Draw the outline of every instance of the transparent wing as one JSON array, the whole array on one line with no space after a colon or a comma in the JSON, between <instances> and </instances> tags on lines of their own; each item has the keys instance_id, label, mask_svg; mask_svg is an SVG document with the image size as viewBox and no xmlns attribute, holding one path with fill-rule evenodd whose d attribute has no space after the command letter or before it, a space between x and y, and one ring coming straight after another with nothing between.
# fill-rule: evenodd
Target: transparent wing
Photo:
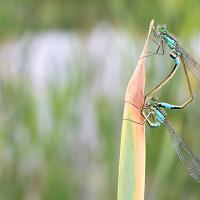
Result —
<instances>
[{"instance_id":1,"label":"transparent wing","mask_svg":"<svg viewBox=\"0 0 200 200\"><path fill-rule=\"evenodd\" d=\"M190 54L179 45L177 45L177 50L182 53L182 58L184 61L186 66L192 73L195 77L196 78L200 80L200 63L199 63L194 59L193 58Z\"/></svg>"},{"instance_id":2,"label":"transparent wing","mask_svg":"<svg viewBox=\"0 0 200 200\"><path fill-rule=\"evenodd\" d=\"M200 161L197 156L195 156L193 152L187 146L183 141L181 137L167 120L165 120L164 123L163 123L168 130L170 134L170 137L173 148L178 156L183 165L187 170L192 177L198 182L200 182Z\"/></svg>"}]
</instances>

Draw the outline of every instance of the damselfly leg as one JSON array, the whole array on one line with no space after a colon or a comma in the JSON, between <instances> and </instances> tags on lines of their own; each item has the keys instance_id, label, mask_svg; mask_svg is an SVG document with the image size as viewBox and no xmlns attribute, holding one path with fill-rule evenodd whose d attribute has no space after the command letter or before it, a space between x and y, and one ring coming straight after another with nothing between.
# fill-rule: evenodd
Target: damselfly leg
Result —
<instances>
[{"instance_id":1,"label":"damselfly leg","mask_svg":"<svg viewBox=\"0 0 200 200\"><path fill-rule=\"evenodd\" d=\"M141 59L152 56L157 55L164 55L165 54L164 49L164 44L163 40L162 40L158 42L156 42L153 38L152 40L157 46L156 50L152 52L147 52L146 55L140 58Z\"/></svg>"},{"instance_id":2,"label":"damselfly leg","mask_svg":"<svg viewBox=\"0 0 200 200\"><path fill-rule=\"evenodd\" d=\"M150 106L148 105L146 105L141 108L132 103L128 101L125 101L125 103L127 103L132 106L140 110L141 111L141 115L144 117L144 121L142 122L138 122L134 120L132 120L128 118L123 118L123 120L125 120L141 125L143 125L147 122L150 126L152 123L150 119L149 121L150 116L152 118L153 116L154 118L153 113L152 111L147 112L146 110L150 108Z\"/></svg>"}]
</instances>

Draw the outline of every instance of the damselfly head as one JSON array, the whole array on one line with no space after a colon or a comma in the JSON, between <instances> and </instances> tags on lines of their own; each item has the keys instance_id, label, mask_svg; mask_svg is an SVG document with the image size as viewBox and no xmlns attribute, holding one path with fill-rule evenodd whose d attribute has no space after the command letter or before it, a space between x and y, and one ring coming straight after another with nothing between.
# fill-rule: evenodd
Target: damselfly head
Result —
<instances>
[{"instance_id":1,"label":"damselfly head","mask_svg":"<svg viewBox=\"0 0 200 200\"><path fill-rule=\"evenodd\" d=\"M157 97L152 97L150 100L151 103L153 104L157 104L158 100Z\"/></svg>"},{"instance_id":2,"label":"damselfly head","mask_svg":"<svg viewBox=\"0 0 200 200\"><path fill-rule=\"evenodd\" d=\"M157 33L163 34L167 32L167 26L165 25L157 25Z\"/></svg>"},{"instance_id":3,"label":"damselfly head","mask_svg":"<svg viewBox=\"0 0 200 200\"><path fill-rule=\"evenodd\" d=\"M146 99L146 106L154 106L152 107L157 106L158 102L158 99L155 97L148 97L148 99Z\"/></svg>"}]
</instances>

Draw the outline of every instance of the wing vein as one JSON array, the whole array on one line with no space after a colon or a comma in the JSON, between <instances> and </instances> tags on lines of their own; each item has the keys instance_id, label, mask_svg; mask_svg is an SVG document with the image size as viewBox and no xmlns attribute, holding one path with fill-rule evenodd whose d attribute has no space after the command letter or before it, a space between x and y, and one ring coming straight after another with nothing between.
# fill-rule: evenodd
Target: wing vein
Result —
<instances>
[{"instance_id":1,"label":"wing vein","mask_svg":"<svg viewBox=\"0 0 200 200\"><path fill-rule=\"evenodd\" d=\"M179 134L177 132L170 123L169 121L165 120L163 124L167 128L169 132L172 145L172 146L174 150L178 156L181 162L186 169L193 178L198 182L200 182L200 161L198 158L183 141Z\"/></svg>"}]
</instances>

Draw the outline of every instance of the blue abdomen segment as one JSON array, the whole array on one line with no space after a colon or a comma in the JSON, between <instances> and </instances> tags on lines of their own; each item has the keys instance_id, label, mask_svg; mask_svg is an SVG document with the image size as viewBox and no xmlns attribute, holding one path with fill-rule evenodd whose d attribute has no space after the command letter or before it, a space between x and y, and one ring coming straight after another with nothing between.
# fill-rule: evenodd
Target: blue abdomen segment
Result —
<instances>
[{"instance_id":1,"label":"blue abdomen segment","mask_svg":"<svg viewBox=\"0 0 200 200\"><path fill-rule=\"evenodd\" d=\"M160 110L155 110L156 118L157 121L161 123L163 123L164 119L165 121L165 116L163 115L164 114L159 111Z\"/></svg>"},{"instance_id":2,"label":"blue abdomen segment","mask_svg":"<svg viewBox=\"0 0 200 200\"><path fill-rule=\"evenodd\" d=\"M175 63L177 66L178 67L180 63L180 58L178 56L174 58L175 62Z\"/></svg>"},{"instance_id":3,"label":"blue abdomen segment","mask_svg":"<svg viewBox=\"0 0 200 200\"><path fill-rule=\"evenodd\" d=\"M152 123L149 125L153 128L156 128L161 126L161 123L157 122L153 123Z\"/></svg>"},{"instance_id":4,"label":"blue abdomen segment","mask_svg":"<svg viewBox=\"0 0 200 200\"><path fill-rule=\"evenodd\" d=\"M158 104L160 105L158 106L168 109L173 109L177 107L176 105L170 104L163 102L162 102Z\"/></svg>"},{"instance_id":5,"label":"blue abdomen segment","mask_svg":"<svg viewBox=\"0 0 200 200\"><path fill-rule=\"evenodd\" d=\"M162 125L165 119L165 116L162 114L164 113L162 113L158 110L157 109L153 112L155 112L155 118L156 118L155 122L149 122L149 124L152 128L156 128L161 126L161 123Z\"/></svg>"},{"instance_id":6,"label":"blue abdomen segment","mask_svg":"<svg viewBox=\"0 0 200 200\"><path fill-rule=\"evenodd\" d=\"M179 56L178 56L175 54L170 53L170 57L175 61L176 67L178 67L180 63L180 60Z\"/></svg>"}]
</instances>

